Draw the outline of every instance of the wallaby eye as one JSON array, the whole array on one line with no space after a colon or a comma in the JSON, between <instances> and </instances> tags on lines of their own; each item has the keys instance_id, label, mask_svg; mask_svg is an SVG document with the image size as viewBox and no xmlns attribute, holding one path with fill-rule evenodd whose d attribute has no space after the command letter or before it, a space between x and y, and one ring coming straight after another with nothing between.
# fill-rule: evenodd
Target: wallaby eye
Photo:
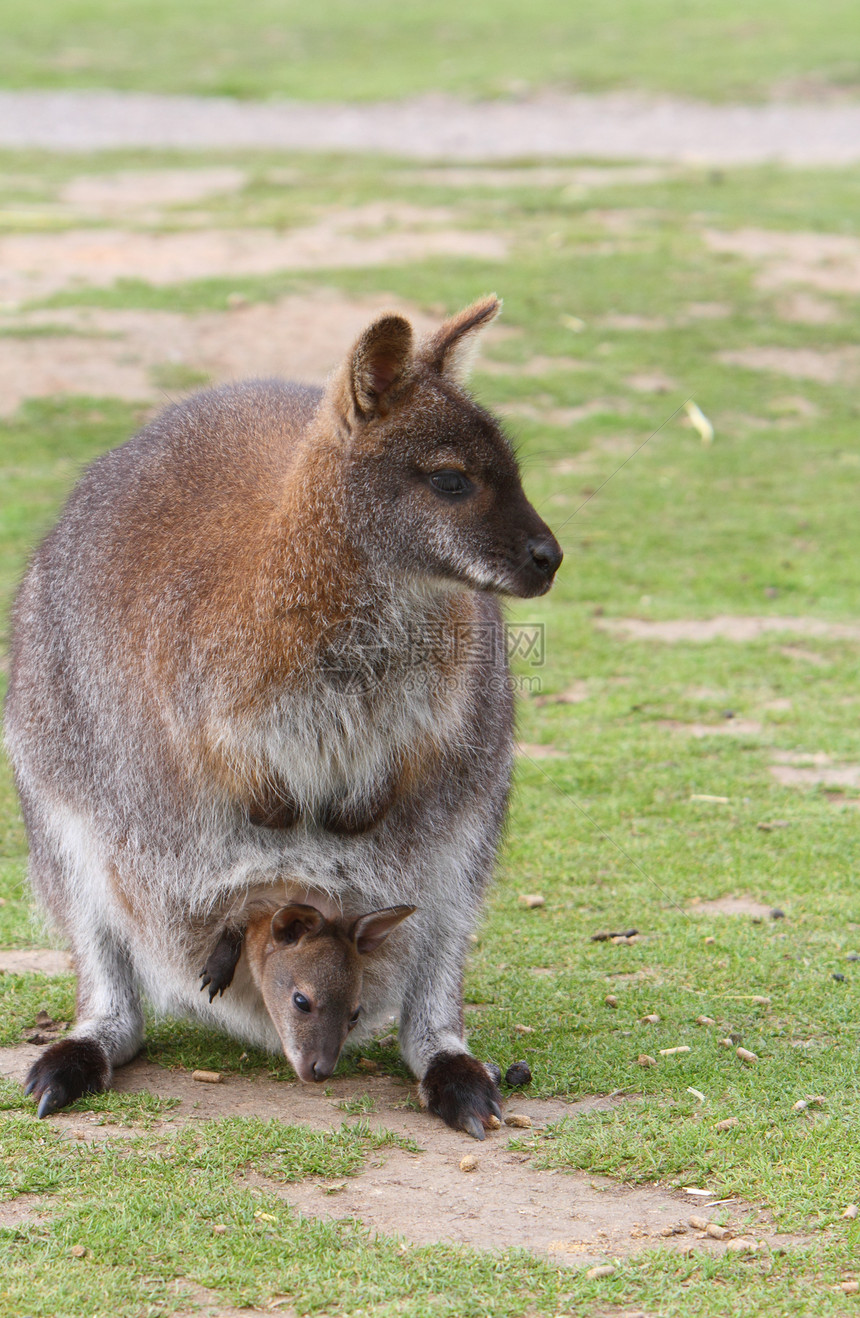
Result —
<instances>
[{"instance_id":1,"label":"wallaby eye","mask_svg":"<svg viewBox=\"0 0 860 1318\"><path fill-rule=\"evenodd\" d=\"M352 1014L350 1018L350 1029L354 1027L358 1022L362 1008L358 1007Z\"/></svg>"},{"instance_id":2,"label":"wallaby eye","mask_svg":"<svg viewBox=\"0 0 860 1318\"><path fill-rule=\"evenodd\" d=\"M430 474L429 479L430 483L436 492L451 497L461 497L471 492L473 487L471 481L460 471L446 469Z\"/></svg>"},{"instance_id":3,"label":"wallaby eye","mask_svg":"<svg viewBox=\"0 0 860 1318\"><path fill-rule=\"evenodd\" d=\"M301 1011L307 1013L311 1012L311 1003L304 995L297 991L293 995L293 1004Z\"/></svg>"}]
</instances>

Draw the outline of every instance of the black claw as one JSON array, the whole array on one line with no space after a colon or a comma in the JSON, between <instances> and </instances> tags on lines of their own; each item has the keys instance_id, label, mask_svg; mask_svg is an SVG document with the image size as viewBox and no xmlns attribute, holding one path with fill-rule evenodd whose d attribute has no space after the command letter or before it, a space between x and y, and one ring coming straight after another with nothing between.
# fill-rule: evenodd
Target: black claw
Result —
<instances>
[{"instance_id":1,"label":"black claw","mask_svg":"<svg viewBox=\"0 0 860 1318\"><path fill-rule=\"evenodd\" d=\"M501 1121L501 1108L495 1101L491 1100L489 1105L492 1115Z\"/></svg>"},{"instance_id":2,"label":"black claw","mask_svg":"<svg viewBox=\"0 0 860 1318\"><path fill-rule=\"evenodd\" d=\"M37 1119L43 1119L51 1115L64 1106L67 1100L66 1096L63 1090L59 1090L55 1095L54 1089L48 1088L42 1095L38 1105L37 1114Z\"/></svg>"},{"instance_id":3,"label":"black claw","mask_svg":"<svg viewBox=\"0 0 860 1318\"><path fill-rule=\"evenodd\" d=\"M475 1115L470 1115L463 1118L462 1128L465 1132L477 1140L482 1141L485 1139L485 1131L482 1123Z\"/></svg>"}]
</instances>

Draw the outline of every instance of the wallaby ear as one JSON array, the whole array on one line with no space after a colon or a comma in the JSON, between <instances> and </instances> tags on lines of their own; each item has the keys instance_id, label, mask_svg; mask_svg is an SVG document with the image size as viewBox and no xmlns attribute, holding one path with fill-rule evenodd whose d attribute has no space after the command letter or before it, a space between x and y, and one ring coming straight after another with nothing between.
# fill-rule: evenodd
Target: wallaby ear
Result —
<instances>
[{"instance_id":1,"label":"wallaby ear","mask_svg":"<svg viewBox=\"0 0 860 1318\"><path fill-rule=\"evenodd\" d=\"M476 349L479 333L496 318L502 307L501 300L493 293L473 304L445 322L437 332L431 337L422 350L422 359L431 369L459 383L465 382Z\"/></svg>"},{"instance_id":2,"label":"wallaby ear","mask_svg":"<svg viewBox=\"0 0 860 1318\"><path fill-rule=\"evenodd\" d=\"M292 904L283 907L276 911L271 920L271 932L275 942L287 945L299 942L303 937L319 933L325 924L325 919L315 907L303 904Z\"/></svg>"},{"instance_id":3,"label":"wallaby ear","mask_svg":"<svg viewBox=\"0 0 860 1318\"><path fill-rule=\"evenodd\" d=\"M358 410L367 420L378 414L385 415L389 408L391 397L406 374L412 361L413 333L410 323L402 316L390 314L378 319L365 330L353 349L350 362L352 395Z\"/></svg>"},{"instance_id":4,"label":"wallaby ear","mask_svg":"<svg viewBox=\"0 0 860 1318\"><path fill-rule=\"evenodd\" d=\"M351 936L359 953L365 955L371 953L383 943L394 928L416 910L416 906L400 905L369 913L358 918L350 931Z\"/></svg>"}]
</instances>

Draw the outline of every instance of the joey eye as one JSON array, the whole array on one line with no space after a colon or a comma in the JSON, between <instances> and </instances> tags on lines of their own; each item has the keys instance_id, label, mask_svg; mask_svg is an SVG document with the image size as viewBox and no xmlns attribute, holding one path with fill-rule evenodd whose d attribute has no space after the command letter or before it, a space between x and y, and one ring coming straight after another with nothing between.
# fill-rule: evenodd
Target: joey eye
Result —
<instances>
[{"instance_id":1,"label":"joey eye","mask_svg":"<svg viewBox=\"0 0 860 1318\"><path fill-rule=\"evenodd\" d=\"M351 1029L357 1024L361 1013L361 1009L359 1006L352 1014L350 1018L349 1024Z\"/></svg>"},{"instance_id":2,"label":"joey eye","mask_svg":"<svg viewBox=\"0 0 860 1318\"><path fill-rule=\"evenodd\" d=\"M449 497L463 497L472 491L472 482L460 471L446 469L431 473L428 480L435 491Z\"/></svg>"},{"instance_id":3,"label":"joey eye","mask_svg":"<svg viewBox=\"0 0 860 1318\"><path fill-rule=\"evenodd\" d=\"M307 998L302 994L296 990L293 995L293 1003L297 1009L308 1014L311 1010L311 1004Z\"/></svg>"}]
</instances>

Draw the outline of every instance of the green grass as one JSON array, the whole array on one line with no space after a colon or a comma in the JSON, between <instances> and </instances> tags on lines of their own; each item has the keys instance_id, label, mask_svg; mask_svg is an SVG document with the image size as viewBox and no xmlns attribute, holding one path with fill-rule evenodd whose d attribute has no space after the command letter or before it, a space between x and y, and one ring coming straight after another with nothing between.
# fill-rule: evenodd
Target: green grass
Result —
<instances>
[{"instance_id":1,"label":"green grass","mask_svg":"<svg viewBox=\"0 0 860 1318\"><path fill-rule=\"evenodd\" d=\"M549 86L588 91L629 88L715 99L766 98L774 91L801 94L831 88L856 93L860 80L860 14L851 0L826 0L825 5L807 6L796 0L760 0L753 10L741 0L610 0L598 6L539 0L526 7L516 0L472 0L467 6L446 0L404 7L389 0L369 0L360 6L341 0L310 7L291 0L189 0L181 6L160 0L44 0L36 6L6 6L0 80L5 87L104 88L249 97L376 100L442 90L471 98L517 94Z\"/></svg>"},{"instance_id":2,"label":"green grass","mask_svg":"<svg viewBox=\"0 0 860 1318\"><path fill-rule=\"evenodd\" d=\"M694 171L646 186L528 189L439 187L397 162L279 161L297 172L288 196L270 179L275 157L246 158L249 188L223 205L230 224L297 224L337 201L354 205L375 195L455 208L458 224L503 230L512 244L506 265L451 260L396 267L152 287L141 282L58 294L55 304L222 310L231 291L258 301L329 282L352 294L384 289L427 307L455 308L492 287L504 294L508 336L493 349L510 373L477 372L474 389L491 406L530 404L536 415L511 417L531 497L561 536L567 560L549 598L512 608L512 619L546 624L546 666L520 673L539 679L544 697L583 682L587 698L575 705L520 701L520 738L553 751L552 758L521 757L506 848L466 981L473 1048L504 1065L525 1056L535 1074L531 1093L567 1097L624 1089L629 1100L521 1140L536 1165L710 1189L768 1207L782 1228L808 1233L764 1274L759 1260L683 1258L652 1248L598 1281L517 1254L479 1255L447 1245L411 1249L343 1223L302 1222L276 1193L243 1183L243 1167L281 1177L355 1174L389 1137L349 1123L333 1137L241 1119L163 1134L151 1128L172 1112L144 1095L109 1095L86 1103L118 1137L82 1148L35 1121L13 1085L0 1092L6 1195L43 1194L45 1219L3 1232L10 1263L0 1287L0 1314L170 1314L193 1283L212 1288L224 1304L265 1303L287 1294L299 1312L458 1315L599 1314L640 1305L648 1314L840 1314L850 1302L830 1289L855 1266L859 1227L839 1216L860 1185L858 1050L860 917L856 880L858 814L851 789L780 786L769 770L774 754L827 751L838 764L860 762L856 641L771 633L752 643L669 644L624 638L604 629L615 618L708 618L726 613L858 621L857 390L721 365L717 353L758 344L823 351L856 345L860 329L856 299L833 296L839 320L812 328L780 318L780 292L760 286L751 265L709 251L702 230L748 226L858 234L860 178L855 172ZM33 400L0 424L0 603L5 611L31 546L49 525L82 464L132 431L144 409L113 398ZM148 1056L161 1065L286 1078L287 1064L184 1022L150 1022ZM44 946L23 889L26 843L7 767L0 784L0 945ZM72 977L0 977L0 1045L14 1045L42 1007L63 1020L74 1013ZM47 204L80 161L17 161L19 195L34 176ZM707 914L695 902L740 893L785 912L779 920ZM716 440L705 448L678 409L692 396L715 424ZM537 354L576 358L579 369L522 377L515 368ZM603 413L555 427L545 413L608 399ZM630 377L659 371L671 378L667 394L637 393ZM632 946L591 941L594 931L635 927L642 935ZM405 1073L394 1046L369 1047L382 1072ZM748 1068L718 1040L730 1033L760 1057ZM616 315L661 318L651 331L611 328ZM637 1056L681 1045L691 1050L642 1069ZM721 303L720 319L689 319L691 303ZM344 1104L345 1119L373 1114L365 1094ZM761 729L725 736L727 710ZM141 162L116 156L87 164L92 172ZM539 891L547 905L525 911L518 894ZM828 1102L796 1113L796 1100L816 1093ZM712 735L686 736L683 724L712 726ZM611 226L620 212L632 227L619 237ZM740 1119L730 1131L713 1130L728 1115Z\"/></svg>"}]
</instances>

